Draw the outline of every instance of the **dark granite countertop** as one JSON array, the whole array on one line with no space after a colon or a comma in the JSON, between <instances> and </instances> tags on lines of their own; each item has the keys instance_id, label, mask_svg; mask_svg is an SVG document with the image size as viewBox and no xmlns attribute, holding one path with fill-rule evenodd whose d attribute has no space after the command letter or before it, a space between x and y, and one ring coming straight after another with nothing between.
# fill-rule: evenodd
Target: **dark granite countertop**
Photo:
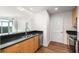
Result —
<instances>
[{"instance_id":1,"label":"dark granite countertop","mask_svg":"<svg viewBox=\"0 0 79 59\"><path fill-rule=\"evenodd\" d=\"M26 34L28 35L25 35L25 32L18 33L14 34L1 36L1 40L0 49L1 49L14 44L18 42L22 41L26 39L28 39L37 35L38 34L43 34L43 32L41 31L30 31Z\"/></svg>"},{"instance_id":2,"label":"dark granite countertop","mask_svg":"<svg viewBox=\"0 0 79 59\"><path fill-rule=\"evenodd\" d=\"M0 35L0 37L7 36L16 35L21 34L25 34L25 32L15 32L11 33L2 35ZM38 33L43 33L43 31L33 30L34 31L29 31L26 33L30 34L33 33L31 34Z\"/></svg>"},{"instance_id":3,"label":"dark granite countertop","mask_svg":"<svg viewBox=\"0 0 79 59\"><path fill-rule=\"evenodd\" d=\"M67 30L67 32L66 30L67 34L72 35L77 35L77 31Z\"/></svg>"}]
</instances>

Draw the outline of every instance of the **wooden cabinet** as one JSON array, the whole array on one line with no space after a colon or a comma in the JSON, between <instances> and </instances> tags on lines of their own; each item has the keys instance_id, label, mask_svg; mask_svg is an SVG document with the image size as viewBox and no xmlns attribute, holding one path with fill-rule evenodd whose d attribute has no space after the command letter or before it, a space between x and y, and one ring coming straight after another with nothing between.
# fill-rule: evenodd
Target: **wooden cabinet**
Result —
<instances>
[{"instance_id":1,"label":"wooden cabinet","mask_svg":"<svg viewBox=\"0 0 79 59\"><path fill-rule=\"evenodd\" d=\"M40 47L40 43L39 36L35 36L37 37L34 37L34 43L35 47L34 45L34 51L35 51Z\"/></svg>"},{"instance_id":2,"label":"wooden cabinet","mask_svg":"<svg viewBox=\"0 0 79 59\"><path fill-rule=\"evenodd\" d=\"M39 47L39 41L40 43L39 38L39 36L36 36L32 38L24 41L25 42L21 42L20 47L21 50L19 51L22 53L31 53L36 51Z\"/></svg>"},{"instance_id":3,"label":"wooden cabinet","mask_svg":"<svg viewBox=\"0 0 79 59\"><path fill-rule=\"evenodd\" d=\"M9 53L18 53L19 51L19 43L14 45L13 45L9 47L2 50L2 52Z\"/></svg>"},{"instance_id":4,"label":"wooden cabinet","mask_svg":"<svg viewBox=\"0 0 79 59\"><path fill-rule=\"evenodd\" d=\"M21 42L20 47L20 52L23 53L27 53L25 52L29 53L34 52L33 49L34 45L33 42L34 44L33 40L35 39L31 38L31 39L26 40L28 39L24 40L26 41Z\"/></svg>"},{"instance_id":5,"label":"wooden cabinet","mask_svg":"<svg viewBox=\"0 0 79 59\"><path fill-rule=\"evenodd\" d=\"M33 53L34 52L39 48L40 44L38 43L40 43L39 36L40 35L36 36L35 36L29 39L27 39L21 42L8 47L3 49L2 51L6 53Z\"/></svg>"},{"instance_id":6,"label":"wooden cabinet","mask_svg":"<svg viewBox=\"0 0 79 59\"><path fill-rule=\"evenodd\" d=\"M72 14L72 25L75 26L76 26L77 22L77 7L75 7L74 9L73 7Z\"/></svg>"}]
</instances>

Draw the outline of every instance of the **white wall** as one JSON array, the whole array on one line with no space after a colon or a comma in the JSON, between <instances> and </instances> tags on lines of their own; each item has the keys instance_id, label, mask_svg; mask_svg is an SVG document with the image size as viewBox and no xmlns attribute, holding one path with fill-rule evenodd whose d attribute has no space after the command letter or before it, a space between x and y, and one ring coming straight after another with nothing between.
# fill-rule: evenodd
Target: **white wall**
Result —
<instances>
[{"instance_id":1,"label":"white wall","mask_svg":"<svg viewBox=\"0 0 79 59\"><path fill-rule=\"evenodd\" d=\"M71 11L66 12L57 14L51 15L51 21L50 19L51 23L51 26L50 31L51 31L50 36L50 41L54 41L62 43L67 44L67 35L66 30L71 30L72 28L72 15ZM54 30L54 27L52 27L54 22L53 23L54 20L58 22L62 22L60 20L61 18L63 22L64 23L60 25L63 26L63 30L60 32L63 33L59 36L58 37L58 32L56 36L56 33L53 33L52 30ZM52 39L56 37L61 38L63 35L63 39L58 39L60 40L56 39ZM56 20L56 19L58 16L61 17L59 20ZM55 24L54 26L56 26ZM55 17L55 18L54 19L54 17ZM60 30L60 29L59 28L59 30ZM63 31L64 32L62 32L62 31Z\"/></svg>"},{"instance_id":2,"label":"white wall","mask_svg":"<svg viewBox=\"0 0 79 59\"><path fill-rule=\"evenodd\" d=\"M25 31L25 23L28 22L31 24L31 21L32 15L31 15L28 13L23 11L19 11L17 8L17 5L16 7L6 6L8 7L5 6L1 7L0 5L0 17L10 17L14 18L15 22L16 20L18 24L18 32L22 32ZM14 32L16 32L15 28L14 27Z\"/></svg>"},{"instance_id":3,"label":"white wall","mask_svg":"<svg viewBox=\"0 0 79 59\"><path fill-rule=\"evenodd\" d=\"M73 26L72 23L72 12L65 12L64 15L64 44L67 44L67 35L66 30L76 30L71 26Z\"/></svg>"},{"instance_id":4,"label":"white wall","mask_svg":"<svg viewBox=\"0 0 79 59\"><path fill-rule=\"evenodd\" d=\"M31 28L31 22L30 18L24 17L26 16L22 16L20 17L16 17L15 22L19 23L18 24L18 32L25 32L26 22L29 23L29 24Z\"/></svg>"},{"instance_id":5,"label":"white wall","mask_svg":"<svg viewBox=\"0 0 79 59\"><path fill-rule=\"evenodd\" d=\"M29 22L29 23L31 26L31 30L38 30L43 31L44 34L43 41L44 44L42 45L47 46L49 41L48 33L50 33L48 31L49 27L48 29L49 23L49 16L46 10L40 10L39 12L31 14L24 11L20 11L15 7L0 7L0 16L7 17L12 17L16 18L14 19L16 23L17 20L18 26L18 32L22 32L25 31L25 23L28 22ZM14 29L15 29L15 28L14 27Z\"/></svg>"},{"instance_id":6,"label":"white wall","mask_svg":"<svg viewBox=\"0 0 79 59\"><path fill-rule=\"evenodd\" d=\"M34 19L33 17L32 24L33 30L38 30L43 31L44 36L43 34L44 37L43 38L43 45L46 46L47 46L49 41L48 37L47 33L48 34L47 30L48 31L49 18L49 16L46 10L43 10L35 14Z\"/></svg>"}]
</instances>

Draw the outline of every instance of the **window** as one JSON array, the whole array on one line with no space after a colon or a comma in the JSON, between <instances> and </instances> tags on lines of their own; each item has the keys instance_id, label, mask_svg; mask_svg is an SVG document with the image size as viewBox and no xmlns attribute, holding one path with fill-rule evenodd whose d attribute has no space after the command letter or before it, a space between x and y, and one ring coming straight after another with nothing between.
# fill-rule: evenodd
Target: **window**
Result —
<instances>
[{"instance_id":1,"label":"window","mask_svg":"<svg viewBox=\"0 0 79 59\"><path fill-rule=\"evenodd\" d=\"M8 33L14 31L12 30L13 28L13 21L12 20L0 19L0 34L4 33Z\"/></svg>"},{"instance_id":2,"label":"window","mask_svg":"<svg viewBox=\"0 0 79 59\"><path fill-rule=\"evenodd\" d=\"M13 24L13 22L11 20L9 23L9 32L12 32Z\"/></svg>"},{"instance_id":3,"label":"window","mask_svg":"<svg viewBox=\"0 0 79 59\"><path fill-rule=\"evenodd\" d=\"M8 23L9 22L5 21L0 22L2 23L2 33L8 33Z\"/></svg>"}]
</instances>

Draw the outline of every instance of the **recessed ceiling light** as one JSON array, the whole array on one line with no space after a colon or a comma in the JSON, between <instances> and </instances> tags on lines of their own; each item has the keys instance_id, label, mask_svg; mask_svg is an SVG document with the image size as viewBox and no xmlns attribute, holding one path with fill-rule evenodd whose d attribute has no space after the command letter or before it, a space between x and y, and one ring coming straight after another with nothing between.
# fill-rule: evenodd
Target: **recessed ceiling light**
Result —
<instances>
[{"instance_id":1,"label":"recessed ceiling light","mask_svg":"<svg viewBox=\"0 0 79 59\"><path fill-rule=\"evenodd\" d=\"M55 10L56 11L59 9L56 7Z\"/></svg>"},{"instance_id":2,"label":"recessed ceiling light","mask_svg":"<svg viewBox=\"0 0 79 59\"><path fill-rule=\"evenodd\" d=\"M17 7L18 10L23 11L26 9L22 7Z\"/></svg>"}]
</instances>

